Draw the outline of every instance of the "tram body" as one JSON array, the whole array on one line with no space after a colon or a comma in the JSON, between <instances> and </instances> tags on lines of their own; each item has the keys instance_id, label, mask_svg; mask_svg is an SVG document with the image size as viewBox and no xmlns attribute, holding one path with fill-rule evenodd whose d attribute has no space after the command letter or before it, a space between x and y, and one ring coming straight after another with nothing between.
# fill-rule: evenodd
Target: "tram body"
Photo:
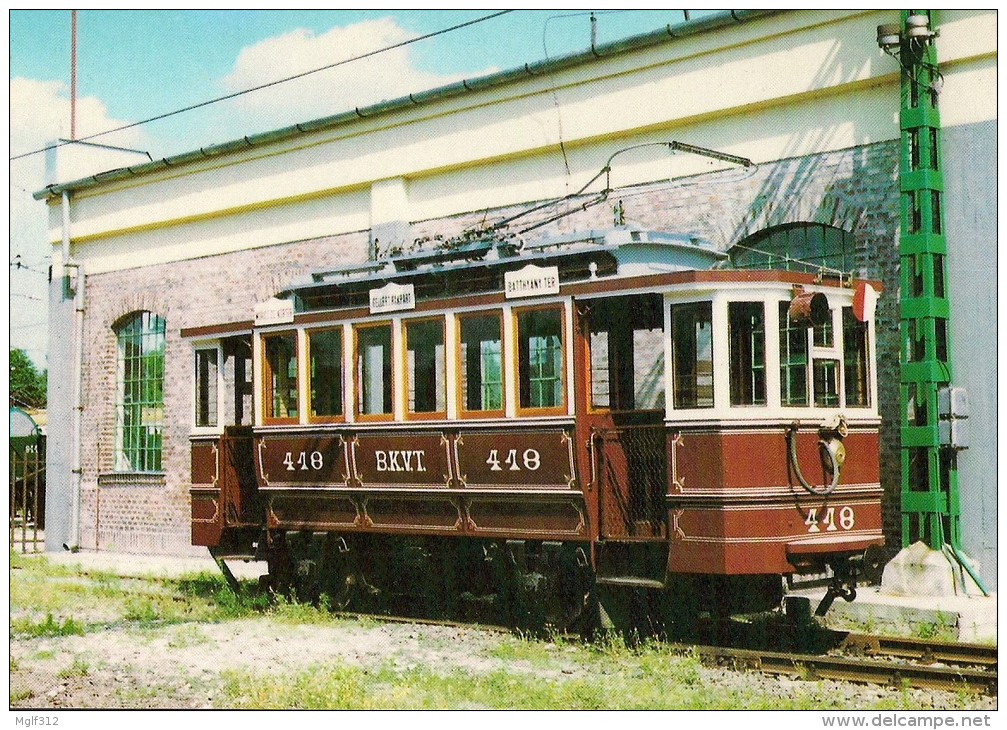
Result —
<instances>
[{"instance_id":1,"label":"tram body","mask_svg":"<svg viewBox=\"0 0 1007 730\"><path fill-rule=\"evenodd\" d=\"M546 619L565 625L588 612L600 588L672 595L675 585L747 598L779 599L780 576L832 571L835 594L851 597L860 555L883 542L875 353L871 298L880 287L799 273L726 269L723 255L688 237L617 228L517 247L492 240L309 276L257 312L257 320L186 331L196 351L196 408L216 397L254 424L197 428L192 437L192 541L222 558L237 555L268 560L272 585L349 607L378 594L404 596L465 615L459 603L500 600L547 606ZM230 368L233 386L210 383ZM215 349L216 368L199 370Z\"/></svg>"}]
</instances>

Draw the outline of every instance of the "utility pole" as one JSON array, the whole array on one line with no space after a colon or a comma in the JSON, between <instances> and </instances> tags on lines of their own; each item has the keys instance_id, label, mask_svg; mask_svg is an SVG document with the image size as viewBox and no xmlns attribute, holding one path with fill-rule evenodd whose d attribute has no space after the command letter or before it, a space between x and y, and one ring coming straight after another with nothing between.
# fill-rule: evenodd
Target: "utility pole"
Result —
<instances>
[{"instance_id":1,"label":"utility pole","mask_svg":"<svg viewBox=\"0 0 1007 730\"><path fill-rule=\"evenodd\" d=\"M967 398L964 389L952 387L953 372L950 331L950 303L946 261L947 245L943 213L944 191L941 150L941 128L938 104L942 83L934 41L937 35L934 11L903 10L900 25L878 27L878 45L901 65L900 154L901 232L899 243L900 267L900 358L902 547L921 541L936 551L949 546L954 557L986 593L986 589L959 552L961 545L961 512L958 473L958 452L967 447Z\"/></svg>"},{"instance_id":2,"label":"utility pole","mask_svg":"<svg viewBox=\"0 0 1007 730\"><path fill-rule=\"evenodd\" d=\"M76 139L76 109L77 87L77 10L71 10L71 100L70 137L71 141Z\"/></svg>"}]
</instances>

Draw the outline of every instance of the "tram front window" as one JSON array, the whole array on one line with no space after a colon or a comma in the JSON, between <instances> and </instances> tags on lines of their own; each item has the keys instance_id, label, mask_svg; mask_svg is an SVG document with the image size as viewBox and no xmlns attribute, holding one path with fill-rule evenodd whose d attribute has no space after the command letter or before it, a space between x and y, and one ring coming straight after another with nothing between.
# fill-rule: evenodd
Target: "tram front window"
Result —
<instances>
[{"instance_id":1,"label":"tram front window","mask_svg":"<svg viewBox=\"0 0 1007 730\"><path fill-rule=\"evenodd\" d=\"M357 332L356 370L357 412L362 416L392 415L392 347L391 326L386 324L361 328Z\"/></svg>"},{"instance_id":2,"label":"tram front window","mask_svg":"<svg viewBox=\"0 0 1007 730\"><path fill-rule=\"evenodd\" d=\"M870 405L868 352L869 348L867 324L856 319L851 307L844 307L842 311L846 407L866 407Z\"/></svg>"},{"instance_id":3,"label":"tram front window","mask_svg":"<svg viewBox=\"0 0 1007 730\"><path fill-rule=\"evenodd\" d=\"M713 347L712 302L698 302L694 303L673 305L671 309L673 356L673 400L675 408L709 408L714 406L713 387Z\"/></svg>"},{"instance_id":4,"label":"tram front window","mask_svg":"<svg viewBox=\"0 0 1007 730\"><path fill-rule=\"evenodd\" d=\"M562 332L563 324L562 310L557 308L525 311L518 313L518 365L520 404L521 409L560 409L564 407L563 342Z\"/></svg>"},{"instance_id":5,"label":"tram front window","mask_svg":"<svg viewBox=\"0 0 1007 730\"><path fill-rule=\"evenodd\" d=\"M664 360L662 298L658 295L643 295L594 301L590 303L591 408L618 411L645 410L659 410L664 408Z\"/></svg>"},{"instance_id":6,"label":"tram front window","mask_svg":"<svg viewBox=\"0 0 1007 730\"><path fill-rule=\"evenodd\" d=\"M460 366L462 410L471 413L501 412L503 408L502 381L501 319L498 314L464 316L460 320Z\"/></svg>"},{"instance_id":7,"label":"tram front window","mask_svg":"<svg viewBox=\"0 0 1007 730\"><path fill-rule=\"evenodd\" d=\"M765 330L765 320L764 307L761 302L729 302L728 309L730 379L730 405L766 405Z\"/></svg>"},{"instance_id":8,"label":"tram front window","mask_svg":"<svg viewBox=\"0 0 1007 730\"><path fill-rule=\"evenodd\" d=\"M808 373L808 329L791 322L789 312L790 302L781 302L779 306L780 340L781 401L783 406L807 406L809 402Z\"/></svg>"},{"instance_id":9,"label":"tram front window","mask_svg":"<svg viewBox=\"0 0 1007 730\"><path fill-rule=\"evenodd\" d=\"M427 320L429 321L407 322L405 326L406 339L408 390L408 410L410 414L444 414L446 410L445 379L444 327L441 320Z\"/></svg>"}]
</instances>

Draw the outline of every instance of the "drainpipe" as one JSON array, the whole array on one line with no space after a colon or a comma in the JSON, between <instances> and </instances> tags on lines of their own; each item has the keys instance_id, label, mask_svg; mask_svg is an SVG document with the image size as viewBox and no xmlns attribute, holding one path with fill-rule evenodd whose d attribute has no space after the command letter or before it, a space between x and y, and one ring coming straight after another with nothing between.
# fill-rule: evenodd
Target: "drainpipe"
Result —
<instances>
[{"instance_id":1,"label":"drainpipe","mask_svg":"<svg viewBox=\"0 0 1007 730\"><path fill-rule=\"evenodd\" d=\"M80 537L80 511L82 480L82 460L81 431L82 409L83 331L84 316L83 297L83 276L80 264L70 264L70 207L68 191L63 191L62 196L62 246L64 273L67 283L64 290L64 296L68 295L71 268L76 269L76 275L73 279L74 314L71 335L74 339L75 347L72 377L72 398L71 435L73 446L71 468L71 522L68 543L63 546L74 553L79 549Z\"/></svg>"}]
</instances>

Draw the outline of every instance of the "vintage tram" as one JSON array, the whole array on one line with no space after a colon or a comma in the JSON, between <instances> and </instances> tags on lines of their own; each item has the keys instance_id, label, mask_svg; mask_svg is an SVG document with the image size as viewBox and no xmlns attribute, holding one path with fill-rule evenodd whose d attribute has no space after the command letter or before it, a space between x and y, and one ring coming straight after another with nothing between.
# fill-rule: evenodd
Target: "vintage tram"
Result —
<instances>
[{"instance_id":1,"label":"vintage tram","mask_svg":"<svg viewBox=\"0 0 1007 730\"><path fill-rule=\"evenodd\" d=\"M513 239L471 240L307 276L256 309L254 319L186 330L195 355L195 427L192 438L191 539L220 558L265 559L272 587L343 607L407 606L437 615L545 622L565 628L598 622L623 595L645 596L649 610L728 608L779 603L785 577L805 573L831 575L829 595L852 599L859 562L867 549L883 544L873 304L880 286L827 274L735 269L713 247L696 238L621 227L515 243Z\"/></svg>"}]
</instances>

